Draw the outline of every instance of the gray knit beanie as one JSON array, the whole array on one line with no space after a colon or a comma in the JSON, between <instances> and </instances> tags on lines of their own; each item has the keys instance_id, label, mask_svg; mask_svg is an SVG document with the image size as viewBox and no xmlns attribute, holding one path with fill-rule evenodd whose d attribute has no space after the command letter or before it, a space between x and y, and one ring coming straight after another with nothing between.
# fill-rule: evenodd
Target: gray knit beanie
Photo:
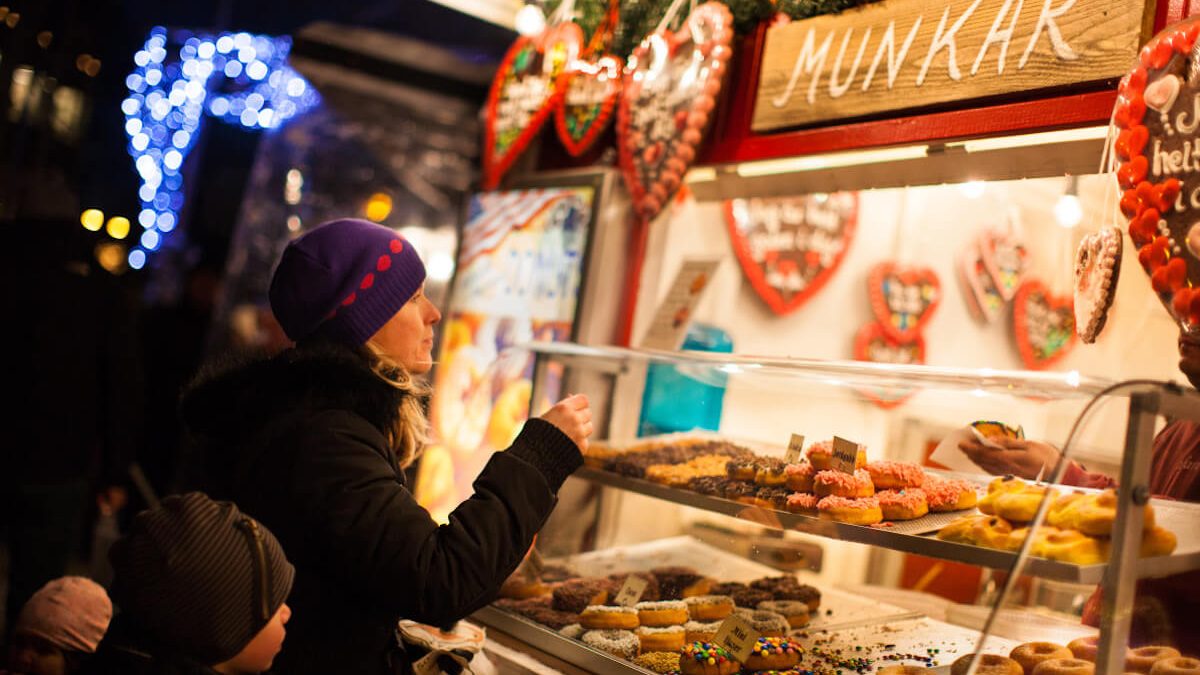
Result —
<instances>
[{"instance_id":1,"label":"gray knit beanie","mask_svg":"<svg viewBox=\"0 0 1200 675\"><path fill-rule=\"evenodd\" d=\"M200 492L165 498L159 507L139 513L126 536L114 544L109 555L115 572L111 596L120 609L146 630L155 642L208 666L225 662L241 651L271 619L290 593L295 572L277 541L268 530L227 502L215 502Z\"/></svg>"}]
</instances>

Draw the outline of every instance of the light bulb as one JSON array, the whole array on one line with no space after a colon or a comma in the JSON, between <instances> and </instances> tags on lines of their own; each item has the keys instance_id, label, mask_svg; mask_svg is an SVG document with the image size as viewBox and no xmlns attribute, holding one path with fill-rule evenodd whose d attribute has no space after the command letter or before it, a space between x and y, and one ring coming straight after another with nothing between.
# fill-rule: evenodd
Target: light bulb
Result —
<instances>
[{"instance_id":1,"label":"light bulb","mask_svg":"<svg viewBox=\"0 0 1200 675\"><path fill-rule=\"evenodd\" d=\"M1084 214L1080 200L1076 195L1068 193L1062 195L1057 202L1054 208L1055 217L1060 226L1067 228L1072 228L1078 225L1082 220Z\"/></svg>"},{"instance_id":2,"label":"light bulb","mask_svg":"<svg viewBox=\"0 0 1200 675\"><path fill-rule=\"evenodd\" d=\"M515 28L520 35L529 36L540 34L545 28L545 18L541 9L537 6L533 4L526 4L517 12L514 22Z\"/></svg>"},{"instance_id":3,"label":"light bulb","mask_svg":"<svg viewBox=\"0 0 1200 675\"><path fill-rule=\"evenodd\" d=\"M986 185L983 181L973 180L961 184L958 186L963 195L971 199L978 199L985 193Z\"/></svg>"}]
</instances>

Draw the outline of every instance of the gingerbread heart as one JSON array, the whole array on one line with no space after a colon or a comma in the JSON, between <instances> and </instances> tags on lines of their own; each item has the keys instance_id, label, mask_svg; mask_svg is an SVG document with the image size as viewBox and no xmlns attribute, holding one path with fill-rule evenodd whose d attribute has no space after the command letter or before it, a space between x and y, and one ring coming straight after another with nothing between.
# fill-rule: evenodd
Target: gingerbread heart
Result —
<instances>
[{"instance_id":1,"label":"gingerbread heart","mask_svg":"<svg viewBox=\"0 0 1200 675\"><path fill-rule=\"evenodd\" d=\"M855 335L854 352L855 360L879 363L909 365L925 363L925 344L922 336L917 334L910 340L896 340L883 326L876 322L869 322ZM875 387L859 390L863 395L882 408L889 409L898 406L916 393L911 387Z\"/></svg>"},{"instance_id":2,"label":"gingerbread heart","mask_svg":"<svg viewBox=\"0 0 1200 675\"><path fill-rule=\"evenodd\" d=\"M692 11L680 32L665 31L652 34L635 49L630 58L618 113L618 141L622 171L638 215L646 221L654 217L680 187L685 173L693 161L708 125L727 70L727 63L732 53L730 45L733 35L732 18L728 8L720 2L707 2Z\"/></svg>"},{"instance_id":3,"label":"gingerbread heart","mask_svg":"<svg viewBox=\"0 0 1200 675\"><path fill-rule=\"evenodd\" d=\"M1076 329L1081 340L1087 344L1093 344L1106 323L1107 316L1116 292L1123 250L1123 238L1119 229L1108 227L1085 236L1077 249L1074 270L1074 313Z\"/></svg>"},{"instance_id":4,"label":"gingerbread heart","mask_svg":"<svg viewBox=\"0 0 1200 675\"><path fill-rule=\"evenodd\" d=\"M959 269L960 277L965 289L964 296L967 300L969 311L976 319L984 323L992 323L1002 315L1006 302L997 288L992 276L984 262L978 241L968 248L962 257Z\"/></svg>"},{"instance_id":5,"label":"gingerbread heart","mask_svg":"<svg viewBox=\"0 0 1200 675\"><path fill-rule=\"evenodd\" d=\"M979 246L983 262L993 280L995 287L1005 302L1010 301L1019 287L1026 267L1028 254L1022 243L1012 234L989 229L981 235Z\"/></svg>"},{"instance_id":6,"label":"gingerbread heart","mask_svg":"<svg viewBox=\"0 0 1200 675\"><path fill-rule=\"evenodd\" d=\"M1139 55L1139 64L1123 79L1114 114L1123 131L1117 137L1113 150L1119 159L1118 178L1125 191L1120 202L1122 213L1129 219L1128 232L1143 266L1160 301L1185 330L1200 331L1200 314L1191 311L1193 294L1200 285L1200 43L1197 39L1200 24L1192 21L1171 26L1152 38ZM1099 321L1096 331L1103 325L1103 312L1080 310L1081 335L1087 342L1092 330L1082 320L1084 315Z\"/></svg>"},{"instance_id":7,"label":"gingerbread heart","mask_svg":"<svg viewBox=\"0 0 1200 675\"><path fill-rule=\"evenodd\" d=\"M921 267L903 268L892 262L883 262L872 268L868 277L868 288L873 311L881 326L897 341L912 341L930 320L941 299L941 289L939 277L932 269Z\"/></svg>"},{"instance_id":8,"label":"gingerbread heart","mask_svg":"<svg viewBox=\"0 0 1200 675\"><path fill-rule=\"evenodd\" d=\"M616 56L606 55L597 59L576 61L561 104L555 110L556 131L566 150L573 156L580 156L591 147L608 126L621 91L623 61Z\"/></svg>"},{"instance_id":9,"label":"gingerbread heart","mask_svg":"<svg viewBox=\"0 0 1200 675\"><path fill-rule=\"evenodd\" d=\"M725 202L726 220L734 251L751 286L775 313L782 315L796 310L820 290L841 264L853 238L857 221L858 193L846 192L827 195L763 199L734 199Z\"/></svg>"},{"instance_id":10,"label":"gingerbread heart","mask_svg":"<svg viewBox=\"0 0 1200 675\"><path fill-rule=\"evenodd\" d=\"M579 26L570 21L549 27L539 36L520 36L509 49L495 74L485 108L485 133L483 153L483 182L486 189L494 188L504 174L527 147L560 102L570 80L569 65L577 58L583 42L583 35Z\"/></svg>"},{"instance_id":11,"label":"gingerbread heart","mask_svg":"<svg viewBox=\"0 0 1200 675\"><path fill-rule=\"evenodd\" d=\"M1044 284L1036 280L1030 280L1023 283L1014 299L1014 325L1015 337L1021 358L1027 368L1037 370L1048 368L1067 354L1075 341L1075 323L1071 297L1053 296Z\"/></svg>"}]
</instances>

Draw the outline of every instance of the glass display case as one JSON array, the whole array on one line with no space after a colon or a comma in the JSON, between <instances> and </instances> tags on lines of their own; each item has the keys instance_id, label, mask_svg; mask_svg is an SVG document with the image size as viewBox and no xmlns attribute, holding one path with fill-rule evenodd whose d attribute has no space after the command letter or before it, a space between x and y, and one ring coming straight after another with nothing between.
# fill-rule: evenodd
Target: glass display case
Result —
<instances>
[{"instance_id":1,"label":"glass display case","mask_svg":"<svg viewBox=\"0 0 1200 675\"><path fill-rule=\"evenodd\" d=\"M1008 657L1026 642L1049 642L1075 652L1043 648L1021 662L1029 675L1039 658L1076 656L1094 646L1094 673L1150 672L1126 652L1132 625L1135 641L1170 640L1179 621L1195 623L1194 617L1158 618L1148 623L1135 610L1139 581L1200 571L1200 506L1153 496L1150 481L1158 427L1200 422L1200 395L1170 383L1143 381L1117 383L1066 373L962 369L537 343L526 346L535 356L532 401L539 401L548 369L565 367L564 391L588 393L597 411L595 440L537 543L544 565L522 565L497 601L473 617L524 648L587 672L672 672L681 646L697 640L725 644L723 612L696 611L706 600L684 600L690 614L601 634L593 606L630 605L611 614L647 617L646 610L678 607L633 603L727 594L755 636L781 634L796 654L743 669L821 673L872 672L893 664L967 673L981 667L963 656L979 653ZM680 374L724 393L719 429L636 438L648 366L673 366ZM1062 448L1062 460L1026 478L989 475L962 452L959 442L1003 443L993 433ZM1052 485L1083 473L1073 456L1088 456L1090 470L1104 469L1116 489ZM1100 616L1099 629L1080 624L1080 613ZM1179 643L1183 655L1198 656L1200 645ZM899 407L878 406L880 398L906 401Z\"/></svg>"}]
</instances>

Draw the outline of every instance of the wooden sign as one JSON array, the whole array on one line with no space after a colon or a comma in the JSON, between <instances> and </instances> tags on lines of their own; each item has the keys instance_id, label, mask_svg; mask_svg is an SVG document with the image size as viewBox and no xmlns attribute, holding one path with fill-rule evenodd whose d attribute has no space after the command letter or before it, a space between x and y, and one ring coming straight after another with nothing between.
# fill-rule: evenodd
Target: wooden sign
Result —
<instances>
[{"instance_id":1,"label":"wooden sign","mask_svg":"<svg viewBox=\"0 0 1200 675\"><path fill-rule=\"evenodd\" d=\"M785 457L785 461L790 464L799 462L805 438L803 435L795 434L791 434Z\"/></svg>"},{"instance_id":2,"label":"wooden sign","mask_svg":"<svg viewBox=\"0 0 1200 675\"><path fill-rule=\"evenodd\" d=\"M831 462L831 469L849 474L853 474L855 472L860 445L837 436L833 437L833 448Z\"/></svg>"},{"instance_id":3,"label":"wooden sign","mask_svg":"<svg viewBox=\"0 0 1200 675\"><path fill-rule=\"evenodd\" d=\"M887 0L834 14L772 27L767 33L752 129L758 132L941 103L1105 79L1123 75L1137 54L1146 2L1142 0Z\"/></svg>"},{"instance_id":4,"label":"wooden sign","mask_svg":"<svg viewBox=\"0 0 1200 675\"><path fill-rule=\"evenodd\" d=\"M614 603L619 606L632 606L638 604L648 585L648 581L644 578L634 574L629 574L626 578L620 590L617 594Z\"/></svg>"},{"instance_id":5,"label":"wooden sign","mask_svg":"<svg viewBox=\"0 0 1200 675\"><path fill-rule=\"evenodd\" d=\"M732 655L736 661L743 663L748 658L760 636L746 619L737 614L732 614L723 621L713 639L714 643L722 647Z\"/></svg>"}]
</instances>

